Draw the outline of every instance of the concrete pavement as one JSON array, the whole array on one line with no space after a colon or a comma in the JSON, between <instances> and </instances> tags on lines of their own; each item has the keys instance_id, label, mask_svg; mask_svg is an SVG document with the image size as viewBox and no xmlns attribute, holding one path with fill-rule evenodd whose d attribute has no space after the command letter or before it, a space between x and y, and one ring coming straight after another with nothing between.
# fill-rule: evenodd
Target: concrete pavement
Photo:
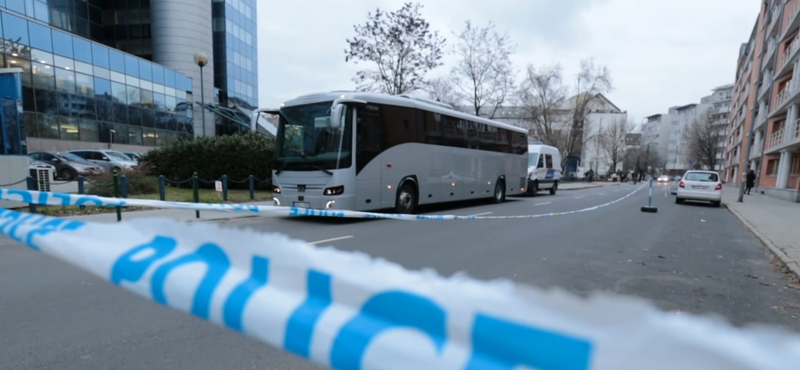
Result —
<instances>
[{"instance_id":1,"label":"concrete pavement","mask_svg":"<svg viewBox=\"0 0 800 370\"><path fill-rule=\"evenodd\" d=\"M546 218L457 221L421 221L261 218L234 219L221 222L229 227L276 231L323 246L363 252L401 264L410 269L432 268L445 276L463 272L480 279L507 279L544 288L558 288L579 294L602 291L648 298L664 309L719 315L737 324L761 322L800 331L800 294L796 286L771 264L769 252L726 210L695 203L675 205L673 197L654 190L658 214L643 214L638 210L647 200L646 188L626 199L606 208L571 215ZM131 369L217 368L314 369L318 367L277 350L139 298L73 268L18 245L0 239L0 333L0 369L75 369L98 368ZM588 208L621 198L639 188L629 184L530 197L514 197L500 205L477 202L442 205L421 210L426 213L494 216L540 214Z\"/></svg>"},{"instance_id":2,"label":"concrete pavement","mask_svg":"<svg viewBox=\"0 0 800 370\"><path fill-rule=\"evenodd\" d=\"M800 218L800 204L785 201L759 194L753 191L751 195L745 195L742 203L738 203L738 188L726 187L723 193L723 201L726 207L792 271L796 275L800 278L800 230L797 226L797 222Z\"/></svg>"}]
</instances>

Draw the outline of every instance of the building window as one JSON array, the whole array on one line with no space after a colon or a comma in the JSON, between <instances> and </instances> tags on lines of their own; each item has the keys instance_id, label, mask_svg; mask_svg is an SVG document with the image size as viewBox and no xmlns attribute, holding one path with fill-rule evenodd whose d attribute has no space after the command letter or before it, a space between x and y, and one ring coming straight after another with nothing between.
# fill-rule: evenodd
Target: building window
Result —
<instances>
[{"instance_id":1,"label":"building window","mask_svg":"<svg viewBox=\"0 0 800 370\"><path fill-rule=\"evenodd\" d=\"M792 162L791 160L790 173L792 175L800 175L800 153L795 153L794 152Z\"/></svg>"},{"instance_id":2,"label":"building window","mask_svg":"<svg viewBox=\"0 0 800 370\"><path fill-rule=\"evenodd\" d=\"M778 166L779 160L777 159L771 159L767 161L766 174L769 176L776 176L778 172Z\"/></svg>"}]
</instances>

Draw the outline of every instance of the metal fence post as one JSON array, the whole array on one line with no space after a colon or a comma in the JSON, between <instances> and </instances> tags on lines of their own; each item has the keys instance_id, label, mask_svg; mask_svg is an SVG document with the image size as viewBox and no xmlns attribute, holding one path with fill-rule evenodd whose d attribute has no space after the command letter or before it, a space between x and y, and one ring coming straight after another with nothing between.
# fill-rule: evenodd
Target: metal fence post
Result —
<instances>
[{"instance_id":1,"label":"metal fence post","mask_svg":"<svg viewBox=\"0 0 800 370\"><path fill-rule=\"evenodd\" d=\"M163 175L159 175L158 179L159 187L159 196L161 201L165 201L165 178Z\"/></svg>"},{"instance_id":2,"label":"metal fence post","mask_svg":"<svg viewBox=\"0 0 800 370\"><path fill-rule=\"evenodd\" d=\"M119 186L119 175L118 173L115 169L113 172L113 185L114 195L115 199L120 197ZM116 207L116 211L117 221L121 221L121 207Z\"/></svg>"},{"instance_id":3,"label":"metal fence post","mask_svg":"<svg viewBox=\"0 0 800 370\"><path fill-rule=\"evenodd\" d=\"M81 196L85 194L85 177L81 175L79 175L77 179L78 185L78 192ZM82 210L86 207L82 205L78 207Z\"/></svg>"},{"instance_id":4,"label":"metal fence post","mask_svg":"<svg viewBox=\"0 0 800 370\"><path fill-rule=\"evenodd\" d=\"M222 178L222 189L223 201L228 201L228 179L227 175L223 175Z\"/></svg>"},{"instance_id":5,"label":"metal fence post","mask_svg":"<svg viewBox=\"0 0 800 370\"><path fill-rule=\"evenodd\" d=\"M254 191L255 193L255 185L254 176L252 175L250 175L248 179L249 181L249 190L250 200L254 200L255 196Z\"/></svg>"},{"instance_id":6,"label":"metal fence post","mask_svg":"<svg viewBox=\"0 0 800 370\"><path fill-rule=\"evenodd\" d=\"M198 176L196 172L194 172L192 178L193 193L194 201L195 203L199 203L199 183ZM199 210L196 210L196 218L200 219L200 214Z\"/></svg>"},{"instance_id":7,"label":"metal fence post","mask_svg":"<svg viewBox=\"0 0 800 370\"><path fill-rule=\"evenodd\" d=\"M122 198L128 198L128 179L126 175L122 175L121 177L120 175L121 187L121 194Z\"/></svg>"},{"instance_id":8,"label":"metal fence post","mask_svg":"<svg viewBox=\"0 0 800 370\"><path fill-rule=\"evenodd\" d=\"M33 177L29 176L26 178L27 182L27 186L28 190L34 191L37 190L36 187L36 183ZM29 209L30 213L36 213L36 205L32 202L30 203L29 204Z\"/></svg>"}]
</instances>

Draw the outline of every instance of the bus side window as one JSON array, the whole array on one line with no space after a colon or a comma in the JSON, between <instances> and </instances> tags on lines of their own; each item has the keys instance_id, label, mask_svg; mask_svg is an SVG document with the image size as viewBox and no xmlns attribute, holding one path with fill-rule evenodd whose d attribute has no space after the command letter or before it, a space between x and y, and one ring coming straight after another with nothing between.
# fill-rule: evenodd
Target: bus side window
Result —
<instances>
[{"instance_id":1,"label":"bus side window","mask_svg":"<svg viewBox=\"0 0 800 370\"><path fill-rule=\"evenodd\" d=\"M549 169L553 169L553 165L552 156L549 154L547 154L546 157L546 168Z\"/></svg>"},{"instance_id":2,"label":"bus side window","mask_svg":"<svg viewBox=\"0 0 800 370\"><path fill-rule=\"evenodd\" d=\"M438 115L439 120L437 120L437 115L432 112L425 112L425 134L426 138L425 143L433 145L444 145L443 134L441 127L442 127L441 122L444 116Z\"/></svg>"},{"instance_id":3,"label":"bus side window","mask_svg":"<svg viewBox=\"0 0 800 370\"><path fill-rule=\"evenodd\" d=\"M359 111L357 122L357 155L356 159L357 173L361 171L370 161L380 154L382 147L381 141L382 137L380 123L380 119L377 115Z\"/></svg>"}]
</instances>

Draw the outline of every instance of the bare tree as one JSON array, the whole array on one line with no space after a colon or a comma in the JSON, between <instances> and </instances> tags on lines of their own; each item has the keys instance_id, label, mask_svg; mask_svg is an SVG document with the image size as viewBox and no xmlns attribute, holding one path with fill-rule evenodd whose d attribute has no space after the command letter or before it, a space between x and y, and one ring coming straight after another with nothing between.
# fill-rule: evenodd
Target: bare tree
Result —
<instances>
[{"instance_id":1,"label":"bare tree","mask_svg":"<svg viewBox=\"0 0 800 370\"><path fill-rule=\"evenodd\" d=\"M721 136L718 128L714 127L715 123L713 119L708 115L704 115L690 122L683 134L683 140L685 148L685 154L688 160L694 162L711 170L717 169L717 157L720 153L720 139L724 140Z\"/></svg>"},{"instance_id":2,"label":"bare tree","mask_svg":"<svg viewBox=\"0 0 800 370\"><path fill-rule=\"evenodd\" d=\"M514 87L514 77L515 71L510 58L515 49L508 34L499 34L492 23L483 28L474 26L468 20L460 33L456 34L458 41L453 50L453 54L457 57L457 62L451 73L451 77L457 88L457 93L459 97L473 107L475 115L479 115L484 107L488 109L485 115L492 119L499 108L509 97Z\"/></svg>"},{"instance_id":3,"label":"bare tree","mask_svg":"<svg viewBox=\"0 0 800 370\"><path fill-rule=\"evenodd\" d=\"M574 95L570 100L569 106L570 110L568 128L568 136L566 140L565 145L562 149L564 155L562 160L566 162L569 158L580 154L585 143L594 139L593 135L586 135L587 127L587 119L590 113L590 109L593 103L599 99L601 94L609 93L612 89L612 82L609 69L605 66L597 66L592 59L581 61L581 69L575 79L575 84L573 88Z\"/></svg>"},{"instance_id":4,"label":"bare tree","mask_svg":"<svg viewBox=\"0 0 800 370\"><path fill-rule=\"evenodd\" d=\"M425 88L424 90L431 99L450 105L454 107L458 104L458 99L455 92L455 88L452 83L448 78L439 77L428 80L425 84Z\"/></svg>"},{"instance_id":5,"label":"bare tree","mask_svg":"<svg viewBox=\"0 0 800 370\"><path fill-rule=\"evenodd\" d=\"M616 172L618 164L620 164L626 153L627 147L625 143L626 135L633 130L634 124L626 119L619 118L614 121L603 131L599 133L598 139L599 147L606 158L610 170Z\"/></svg>"},{"instance_id":6,"label":"bare tree","mask_svg":"<svg viewBox=\"0 0 800 370\"><path fill-rule=\"evenodd\" d=\"M398 11L386 13L378 9L374 13L368 13L368 20L365 24L353 26L357 36L347 40L350 49L345 51L347 61L353 60L356 64L360 61L374 63L376 68L359 71L353 79L359 86L359 90L371 90L396 95L424 89L425 73L443 64L441 63L445 41L437 32L430 30L430 25L420 14L421 4L406 3Z\"/></svg>"},{"instance_id":7,"label":"bare tree","mask_svg":"<svg viewBox=\"0 0 800 370\"><path fill-rule=\"evenodd\" d=\"M530 135L546 144L560 148L564 146L566 114L564 107L566 96L566 89L563 84L562 75L562 69L560 65L556 65L542 67L538 69L532 65L528 66L518 94L519 104L523 111Z\"/></svg>"}]
</instances>

